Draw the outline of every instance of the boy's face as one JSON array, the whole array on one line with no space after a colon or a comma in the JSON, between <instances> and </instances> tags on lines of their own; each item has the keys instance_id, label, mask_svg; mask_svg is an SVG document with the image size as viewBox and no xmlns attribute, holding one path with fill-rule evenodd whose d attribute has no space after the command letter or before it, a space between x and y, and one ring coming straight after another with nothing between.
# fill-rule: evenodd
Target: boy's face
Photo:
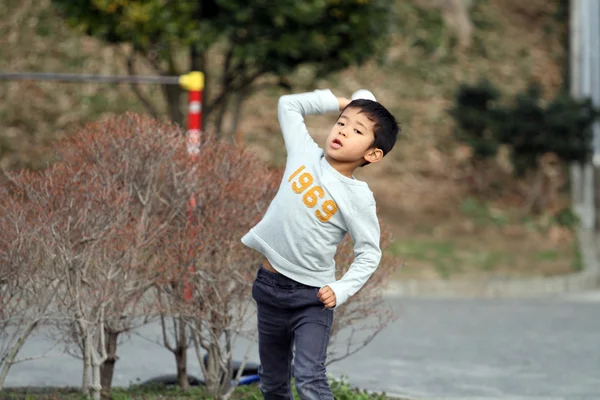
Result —
<instances>
[{"instance_id":1,"label":"boy's face","mask_svg":"<svg viewBox=\"0 0 600 400\"><path fill-rule=\"evenodd\" d=\"M326 144L326 155L337 162L347 164L353 164L362 165L365 161L376 162L380 160L383 155L381 150L372 148L375 137L374 128L376 124L357 108L346 108L334 125L328 136Z\"/></svg>"}]
</instances>

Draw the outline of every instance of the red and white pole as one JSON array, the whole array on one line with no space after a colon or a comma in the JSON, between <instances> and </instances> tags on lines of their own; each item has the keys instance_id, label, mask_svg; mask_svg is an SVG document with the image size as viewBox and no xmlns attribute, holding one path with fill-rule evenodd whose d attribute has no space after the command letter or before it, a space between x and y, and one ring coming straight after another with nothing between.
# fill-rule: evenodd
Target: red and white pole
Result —
<instances>
[{"instance_id":1,"label":"red and white pole","mask_svg":"<svg viewBox=\"0 0 600 400\"><path fill-rule=\"evenodd\" d=\"M200 148L202 132L202 98L204 86L204 75L202 72L194 71L180 77L179 82L182 87L188 91L188 119L187 142L187 149L193 161L195 162L200 152ZM188 282L184 280L184 299L189 301L192 297L191 287ZM196 198L192 196L189 202L190 211L196 207ZM190 272L194 272L194 265L189 265Z\"/></svg>"},{"instance_id":2,"label":"red and white pole","mask_svg":"<svg viewBox=\"0 0 600 400\"><path fill-rule=\"evenodd\" d=\"M180 85L188 91L188 151L194 160L198 157L202 130L202 98L204 86L204 75L202 72L194 71L180 77Z\"/></svg>"}]
</instances>

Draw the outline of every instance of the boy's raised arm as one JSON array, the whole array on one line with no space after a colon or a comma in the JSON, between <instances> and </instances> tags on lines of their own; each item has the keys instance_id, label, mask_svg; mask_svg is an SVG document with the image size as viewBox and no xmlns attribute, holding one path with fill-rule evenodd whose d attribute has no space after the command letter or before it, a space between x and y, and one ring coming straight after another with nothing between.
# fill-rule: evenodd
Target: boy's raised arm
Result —
<instances>
[{"instance_id":1,"label":"boy's raised arm","mask_svg":"<svg viewBox=\"0 0 600 400\"><path fill-rule=\"evenodd\" d=\"M317 115L329 112L338 111L347 105L347 99L343 98L338 98L328 89L304 93L287 95L280 97L278 104L278 116L283 135L288 156L296 152L316 149L318 147L308 132L304 120L305 115Z\"/></svg>"}]
</instances>

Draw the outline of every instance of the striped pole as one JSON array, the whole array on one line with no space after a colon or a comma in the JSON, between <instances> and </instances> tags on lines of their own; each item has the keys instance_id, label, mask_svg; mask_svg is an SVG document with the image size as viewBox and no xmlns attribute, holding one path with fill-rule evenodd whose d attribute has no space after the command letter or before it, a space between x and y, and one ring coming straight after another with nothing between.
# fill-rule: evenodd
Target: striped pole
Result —
<instances>
[{"instance_id":1,"label":"striped pole","mask_svg":"<svg viewBox=\"0 0 600 400\"><path fill-rule=\"evenodd\" d=\"M192 161L196 161L200 152L200 148L202 131L202 97L204 86L204 75L202 72L194 71L181 76L179 81L181 86L188 91L188 119L187 142L187 150L191 157ZM188 282L184 280L184 299L188 301L192 298L191 288ZM196 206L196 200L193 195L189 201L189 207L190 213ZM189 265L190 273L194 272L194 265Z\"/></svg>"},{"instance_id":2,"label":"striped pole","mask_svg":"<svg viewBox=\"0 0 600 400\"><path fill-rule=\"evenodd\" d=\"M188 151L194 160L198 157L201 140L202 126L202 97L204 86L204 75L202 72L194 71L180 77L179 81L181 86L188 91L188 129L187 133L188 137Z\"/></svg>"}]
</instances>

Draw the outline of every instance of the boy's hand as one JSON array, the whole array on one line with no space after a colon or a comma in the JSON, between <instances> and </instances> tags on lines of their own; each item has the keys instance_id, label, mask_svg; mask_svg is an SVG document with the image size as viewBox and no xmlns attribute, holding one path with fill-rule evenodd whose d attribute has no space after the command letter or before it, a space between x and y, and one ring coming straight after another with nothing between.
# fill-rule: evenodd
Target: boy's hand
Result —
<instances>
[{"instance_id":1,"label":"boy's hand","mask_svg":"<svg viewBox=\"0 0 600 400\"><path fill-rule=\"evenodd\" d=\"M333 291L329 286L325 286L319 290L318 295L319 300L324 304L325 308L331 308L335 307L336 303L336 297L334 292Z\"/></svg>"},{"instance_id":2,"label":"boy's hand","mask_svg":"<svg viewBox=\"0 0 600 400\"><path fill-rule=\"evenodd\" d=\"M342 111L351 101L350 99L343 97L337 97L338 102L340 111Z\"/></svg>"}]
</instances>

